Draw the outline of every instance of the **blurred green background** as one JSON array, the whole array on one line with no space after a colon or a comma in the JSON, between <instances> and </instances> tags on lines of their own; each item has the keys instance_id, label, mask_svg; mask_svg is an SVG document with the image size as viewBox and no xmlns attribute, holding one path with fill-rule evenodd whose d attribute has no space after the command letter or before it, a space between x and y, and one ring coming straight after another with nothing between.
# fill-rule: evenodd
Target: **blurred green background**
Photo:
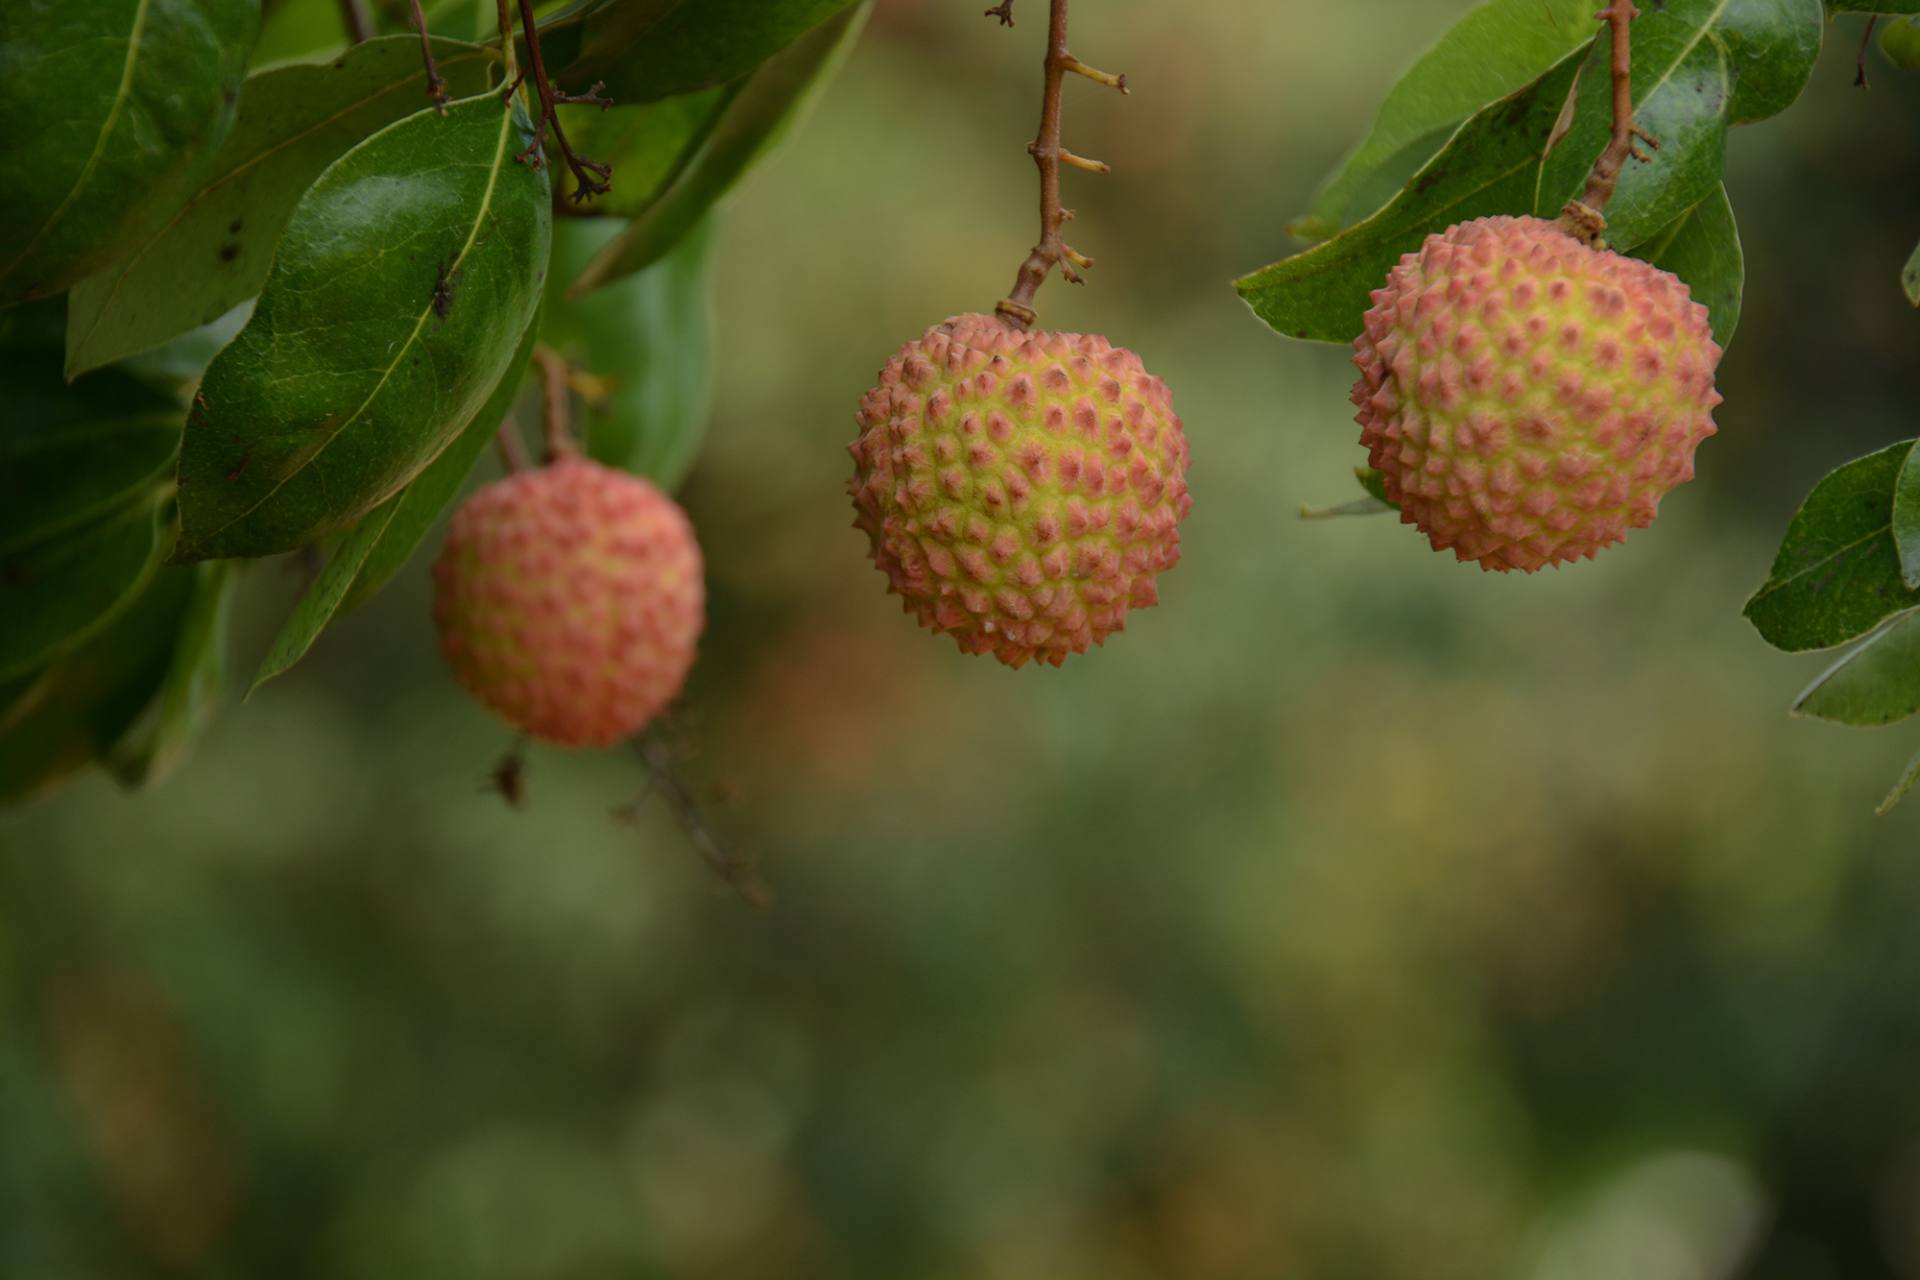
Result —
<instances>
[{"instance_id":1,"label":"blurred green background","mask_svg":"<svg viewBox=\"0 0 1920 1280\"><path fill-rule=\"evenodd\" d=\"M1250 1277L1596 1280L1920 1278L1920 807L1871 817L1920 735L1789 722L1785 704L1822 663L1772 653L1738 615L1799 498L1829 466L1911 433L1916 319L1895 279L1920 226L1920 83L1878 63L1871 94L1851 87L1858 23L1840 24L1806 98L1782 120L1733 138L1729 179L1750 259L1747 316L1722 372L1721 432L1655 527L1589 565L1520 579L1459 567L1386 518L1305 525L1296 507L1354 496L1345 354L1281 341L1248 315L1225 282L1289 250L1284 230L1407 62L1466 7L1461 1L1076 5L1075 52L1130 76L1131 98L1069 85L1067 142L1116 172L1066 177L1093 283L1042 291L1045 324L1106 331L1171 383L1194 446L1185 560L1122 637L1059 670L1010 672L915 630L865 558L842 491L855 401L893 348L951 312L991 307L1031 240L1040 5L1003 32L966 0L890 0L807 125L732 201L717 244L718 398L709 445L683 494L708 552L712 616L697 675L665 736L714 825L774 883L780 905L762 916L716 887L659 803L618 821L646 780L632 755L531 757L523 813L482 790L509 736L463 698L435 656L423 566L328 636L298 672L225 712L185 770L140 796L93 777L0 822L0 1274L10 1277L811 1278L1042 1280ZM300 586L272 563L252 571L238 667L248 671Z\"/></svg>"}]
</instances>

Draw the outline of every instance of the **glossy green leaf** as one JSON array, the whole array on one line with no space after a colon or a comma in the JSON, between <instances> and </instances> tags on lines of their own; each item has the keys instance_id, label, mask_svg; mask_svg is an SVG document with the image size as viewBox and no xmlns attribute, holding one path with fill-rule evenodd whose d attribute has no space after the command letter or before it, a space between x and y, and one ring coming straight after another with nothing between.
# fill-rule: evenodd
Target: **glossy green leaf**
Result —
<instances>
[{"instance_id":1,"label":"glossy green leaf","mask_svg":"<svg viewBox=\"0 0 1920 1280\"><path fill-rule=\"evenodd\" d=\"M734 80L803 38L846 9L852 0L585 0L551 16L541 27L549 61L571 87L601 80L616 103L631 104L672 96Z\"/></svg>"},{"instance_id":2,"label":"glossy green leaf","mask_svg":"<svg viewBox=\"0 0 1920 1280\"><path fill-rule=\"evenodd\" d=\"M1920 712L1920 613L1910 612L1893 620L1823 673L1794 701L1793 714L1864 727L1890 724Z\"/></svg>"},{"instance_id":3,"label":"glossy green leaf","mask_svg":"<svg viewBox=\"0 0 1920 1280\"><path fill-rule=\"evenodd\" d=\"M1895 483L1891 518L1893 535L1901 566L1903 581L1908 588L1920 590L1920 444L1909 451L1900 469Z\"/></svg>"},{"instance_id":4,"label":"glossy green leaf","mask_svg":"<svg viewBox=\"0 0 1920 1280\"><path fill-rule=\"evenodd\" d=\"M1632 254L1674 274L1687 283L1694 299L1709 308L1712 332L1717 343L1724 349L1731 341L1740 317L1744 287L1744 256L1732 207L1723 186L1649 241L1635 249Z\"/></svg>"},{"instance_id":5,"label":"glossy green leaf","mask_svg":"<svg viewBox=\"0 0 1920 1280\"><path fill-rule=\"evenodd\" d=\"M196 163L225 137L259 19L259 0L9 0L0 7L0 117L6 120L8 142L0 158L0 305L59 292L110 257L127 237L171 211Z\"/></svg>"},{"instance_id":6,"label":"glossy green leaf","mask_svg":"<svg viewBox=\"0 0 1920 1280\"><path fill-rule=\"evenodd\" d=\"M692 160L733 96L734 85L702 90L644 105L604 110L589 106L561 106L561 121L578 153L613 166L612 190L583 203L570 200L579 184L562 166L562 192L574 210L596 216L634 217L643 212L661 196L671 178Z\"/></svg>"},{"instance_id":7,"label":"glossy green leaf","mask_svg":"<svg viewBox=\"0 0 1920 1280\"><path fill-rule=\"evenodd\" d=\"M293 213L251 321L208 369L187 424L180 470L181 560L286 551L353 523L405 487L464 429L498 384L540 298L549 246L551 212L546 174L514 159L530 143L530 122L490 93L452 105L445 117L426 109L378 132L327 168Z\"/></svg>"},{"instance_id":8,"label":"glossy green leaf","mask_svg":"<svg viewBox=\"0 0 1920 1280\"><path fill-rule=\"evenodd\" d=\"M142 495L156 495L171 483L172 465L180 438L180 414L143 415L66 425L55 431L0 437L0 554L17 552L32 544L57 539L136 501Z\"/></svg>"},{"instance_id":9,"label":"glossy green leaf","mask_svg":"<svg viewBox=\"0 0 1920 1280\"><path fill-rule=\"evenodd\" d=\"M1794 652L1834 647L1864 635L1892 615L1920 605L1920 596L1905 587L1892 530L1892 506L1896 479L1915 442L1905 441L1846 464L1828 475L1815 488L1791 522L1767 582L1749 600L1743 612L1774 647Z\"/></svg>"},{"instance_id":10,"label":"glossy green leaf","mask_svg":"<svg viewBox=\"0 0 1920 1280\"><path fill-rule=\"evenodd\" d=\"M1486 103L1518 91L1570 53L1590 43L1595 33L1593 0L1483 0L1453 25L1392 88L1379 110L1369 134L1321 188L1310 211L1289 228L1294 234L1317 240L1326 238L1386 201L1440 148L1460 123Z\"/></svg>"},{"instance_id":11,"label":"glossy green leaf","mask_svg":"<svg viewBox=\"0 0 1920 1280\"><path fill-rule=\"evenodd\" d=\"M736 85L699 149L672 178L650 206L597 254L573 284L569 296L575 297L656 262L697 225L714 203L791 127L852 48L871 10L870 0L842 12L766 62Z\"/></svg>"},{"instance_id":12,"label":"glossy green leaf","mask_svg":"<svg viewBox=\"0 0 1920 1280\"><path fill-rule=\"evenodd\" d=\"M164 676L137 718L106 752L104 763L123 785L140 786L161 779L182 761L222 693L227 659L226 626L235 573L233 562L215 561L193 566L170 566L160 569L158 577L185 577L191 585L181 613L171 631L170 653Z\"/></svg>"},{"instance_id":13,"label":"glossy green leaf","mask_svg":"<svg viewBox=\"0 0 1920 1280\"><path fill-rule=\"evenodd\" d=\"M197 568L161 568L127 608L96 635L31 680L0 718L0 804L30 799L87 764L104 759L150 709L170 679L180 631L194 604L201 571Z\"/></svg>"},{"instance_id":14,"label":"glossy green leaf","mask_svg":"<svg viewBox=\"0 0 1920 1280\"><path fill-rule=\"evenodd\" d=\"M192 191L168 219L135 238L111 264L75 286L68 309L66 372L70 377L210 322L261 290L278 241L298 201L324 169L368 134L421 109L427 102L419 41L411 36L392 36L360 44L325 62L285 65L257 72L244 82L240 119L222 147L197 174ZM475 46L436 40L437 63L453 94L477 94L486 89L494 57Z\"/></svg>"},{"instance_id":15,"label":"glossy green leaf","mask_svg":"<svg viewBox=\"0 0 1920 1280\"><path fill-rule=\"evenodd\" d=\"M701 224L662 259L646 269L573 302L550 296L544 321L545 341L606 385L604 394L587 399L583 424L587 450L596 460L644 475L670 491L681 482L698 453L710 409L712 373L712 323L708 268L713 234L711 219ZM556 229L553 282L563 281L580 268L614 230L604 223L571 223Z\"/></svg>"},{"instance_id":16,"label":"glossy green leaf","mask_svg":"<svg viewBox=\"0 0 1920 1280\"><path fill-rule=\"evenodd\" d=\"M1401 255L1417 248L1425 236L1467 219L1501 213L1553 217L1579 190L1611 131L1607 65L1609 43L1605 38L1563 60L1525 90L1483 109L1379 212L1318 246L1254 272L1235 285L1260 317L1283 335L1325 341L1348 342L1359 332L1370 295ZM1651 239L1718 189L1728 125L1762 119L1789 104L1808 80L1822 35L1820 0L1672 0L1662 8L1648 8L1634 26L1633 83L1639 121L1663 143L1652 163L1630 163L1607 210L1609 239L1629 250Z\"/></svg>"},{"instance_id":17,"label":"glossy green leaf","mask_svg":"<svg viewBox=\"0 0 1920 1280\"><path fill-rule=\"evenodd\" d=\"M341 540L323 569L306 591L274 641L256 673L249 692L288 669L302 658L335 614L374 549L388 529L400 505L401 496L397 496L366 516Z\"/></svg>"},{"instance_id":18,"label":"glossy green leaf","mask_svg":"<svg viewBox=\"0 0 1920 1280\"><path fill-rule=\"evenodd\" d=\"M78 645L106 624L138 591L158 561L168 532L160 517L158 499L131 504L65 536L0 553L0 681L16 678L45 664Z\"/></svg>"}]
</instances>

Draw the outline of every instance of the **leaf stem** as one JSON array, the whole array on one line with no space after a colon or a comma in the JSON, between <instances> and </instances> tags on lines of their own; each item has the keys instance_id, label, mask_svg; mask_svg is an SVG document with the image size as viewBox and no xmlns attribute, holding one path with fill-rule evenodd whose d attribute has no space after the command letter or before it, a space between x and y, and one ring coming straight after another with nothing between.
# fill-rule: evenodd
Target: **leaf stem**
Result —
<instances>
[{"instance_id":1,"label":"leaf stem","mask_svg":"<svg viewBox=\"0 0 1920 1280\"><path fill-rule=\"evenodd\" d=\"M338 0L343 24L351 44L360 44L372 38L373 28L363 0Z\"/></svg>"},{"instance_id":2,"label":"leaf stem","mask_svg":"<svg viewBox=\"0 0 1920 1280\"><path fill-rule=\"evenodd\" d=\"M1611 33L1612 135L1594 165L1582 195L1565 206L1559 221L1562 228L1590 244L1597 244L1605 228L1604 209L1616 190L1621 172L1630 157L1646 162L1652 157L1637 145L1642 142L1657 150L1659 142L1635 122L1631 80L1631 24L1641 13L1630 0L1613 0L1595 16L1609 25Z\"/></svg>"},{"instance_id":3,"label":"leaf stem","mask_svg":"<svg viewBox=\"0 0 1920 1280\"><path fill-rule=\"evenodd\" d=\"M427 92L432 99L439 114L446 115L448 96L444 80L439 73L432 49L428 25L420 0L409 0L410 12L410 23L419 35L424 63L427 74Z\"/></svg>"},{"instance_id":4,"label":"leaf stem","mask_svg":"<svg viewBox=\"0 0 1920 1280\"><path fill-rule=\"evenodd\" d=\"M503 94L503 101L510 101L513 92L518 89L523 77L517 62L517 42L514 38L514 27L508 0L496 0L497 19L504 64L504 82L508 86Z\"/></svg>"},{"instance_id":5,"label":"leaf stem","mask_svg":"<svg viewBox=\"0 0 1920 1280\"><path fill-rule=\"evenodd\" d=\"M1061 146L1061 104L1063 80L1068 73L1078 74L1126 94L1128 90L1125 77L1100 71L1081 62L1067 50L1068 0L1050 0L1049 29L1039 131L1028 149L1040 172L1040 237L1018 269L1013 289L996 307L996 313L1015 327L1026 328L1037 318L1032 304L1039 288L1056 266L1069 283L1084 283L1079 270L1091 267L1094 260L1066 245L1060 230L1074 215L1060 204L1060 167L1064 164L1098 174L1110 171L1108 164L1077 155ZM1007 26L1012 26L1011 0L986 11Z\"/></svg>"},{"instance_id":6,"label":"leaf stem","mask_svg":"<svg viewBox=\"0 0 1920 1280\"><path fill-rule=\"evenodd\" d=\"M571 428L571 411L568 362L560 352L544 344L537 344L534 349L534 360L539 365L542 377L542 419L547 448L545 461L550 463L561 458L579 454L579 449Z\"/></svg>"},{"instance_id":7,"label":"leaf stem","mask_svg":"<svg viewBox=\"0 0 1920 1280\"><path fill-rule=\"evenodd\" d=\"M605 110L613 105L612 100L600 94L605 84L596 81L584 94L573 95L557 92L549 80L545 67L533 7L533 0L517 0L528 48L528 57L540 105L539 117L535 126L535 141L516 158L537 169L540 142L549 126L566 163L576 179L576 188L571 197L577 203L610 191L611 165L582 158L572 148L557 113L557 106L563 103L594 104Z\"/></svg>"}]
</instances>

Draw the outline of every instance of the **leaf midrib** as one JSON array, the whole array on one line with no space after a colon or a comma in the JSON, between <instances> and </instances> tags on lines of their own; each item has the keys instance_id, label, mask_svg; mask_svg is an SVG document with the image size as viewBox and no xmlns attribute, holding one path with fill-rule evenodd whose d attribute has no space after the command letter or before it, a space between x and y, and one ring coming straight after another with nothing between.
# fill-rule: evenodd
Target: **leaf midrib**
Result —
<instances>
[{"instance_id":1,"label":"leaf midrib","mask_svg":"<svg viewBox=\"0 0 1920 1280\"><path fill-rule=\"evenodd\" d=\"M250 506L207 534L202 541L208 543L250 516L272 499L295 477L304 473L367 412L417 341L433 309L431 300L421 309L415 325L362 403L299 466L291 470ZM449 279L457 272L476 243L480 229L490 212L512 129L513 107L502 109L500 131L486 189L477 209L466 242L446 270Z\"/></svg>"}]
</instances>

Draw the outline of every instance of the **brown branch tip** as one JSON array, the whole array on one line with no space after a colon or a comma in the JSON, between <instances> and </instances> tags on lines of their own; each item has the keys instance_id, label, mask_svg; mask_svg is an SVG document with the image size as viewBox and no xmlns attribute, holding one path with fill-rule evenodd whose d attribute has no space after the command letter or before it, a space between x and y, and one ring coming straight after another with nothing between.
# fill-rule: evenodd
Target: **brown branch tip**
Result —
<instances>
[{"instance_id":1,"label":"brown branch tip","mask_svg":"<svg viewBox=\"0 0 1920 1280\"><path fill-rule=\"evenodd\" d=\"M543 164L543 143L549 131L576 183L571 199L578 204L611 191L612 166L588 159L575 152L558 117L557 107L562 104L589 104L608 110L614 102L603 94L604 82L596 82L582 94L568 94L557 90L546 73L532 0L517 0L528 53L528 66L511 79L503 97L508 99L523 83L528 69L532 73L539 109L532 142L515 159L537 171Z\"/></svg>"},{"instance_id":2,"label":"brown branch tip","mask_svg":"<svg viewBox=\"0 0 1920 1280\"><path fill-rule=\"evenodd\" d=\"M1648 163L1652 156L1638 144L1658 150L1660 143L1635 122L1631 80L1631 24L1641 13L1630 0L1613 0L1594 17L1608 24L1611 31L1612 135L1593 167L1582 195L1567 204L1558 221L1561 227L1587 243L1598 244L1606 225L1603 211L1616 190L1620 174L1629 158Z\"/></svg>"},{"instance_id":3,"label":"brown branch tip","mask_svg":"<svg viewBox=\"0 0 1920 1280\"><path fill-rule=\"evenodd\" d=\"M1081 271L1093 266L1093 260L1065 243L1060 230L1074 215L1060 203L1060 171L1062 164L1096 173L1109 172L1108 164L1077 155L1061 145L1061 103L1063 82L1068 73L1078 74L1124 94L1129 92L1125 76L1100 71L1076 59L1067 49L1068 0L1050 0L1049 30L1040 122L1037 135L1027 149L1038 167L1040 182L1040 237L1018 269L1012 291L996 306L996 313L1013 326L1025 329L1037 318L1032 304L1039 288L1056 267L1069 283L1085 283ZM986 13L1011 26L1013 0L1005 0Z\"/></svg>"}]
</instances>

